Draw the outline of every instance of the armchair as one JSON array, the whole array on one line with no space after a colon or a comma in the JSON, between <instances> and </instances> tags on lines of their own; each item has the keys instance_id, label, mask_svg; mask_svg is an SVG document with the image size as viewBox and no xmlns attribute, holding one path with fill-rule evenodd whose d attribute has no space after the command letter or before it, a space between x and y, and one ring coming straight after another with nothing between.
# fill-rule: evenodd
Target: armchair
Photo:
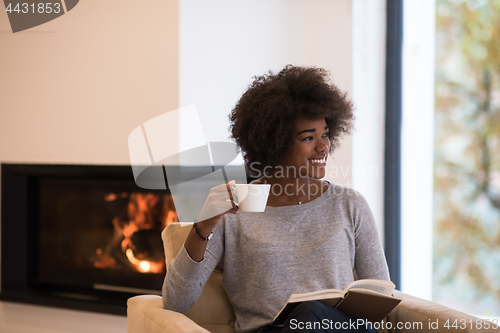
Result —
<instances>
[{"instance_id":1,"label":"armchair","mask_svg":"<svg viewBox=\"0 0 500 333\"><path fill-rule=\"evenodd\" d=\"M222 270L218 267L209 278L199 299L190 309L183 314L163 309L161 297L157 295L141 295L130 298L127 303L127 313L128 333L206 332L227 333L235 333L234 325L235 315L224 290L221 285L222 277ZM379 333L400 332L426 332L431 333L448 332L477 332L478 330L469 325L463 329L451 330L443 326L448 319L451 325L455 319L475 322L478 318L466 314L441 305L396 291L395 296L403 300L387 318L383 327L375 327ZM169 225L162 233L167 265L175 257L183 244L190 230L190 223L177 223ZM500 332L500 328L496 329L483 330L487 332ZM430 324L438 322L438 328Z\"/></svg>"}]
</instances>

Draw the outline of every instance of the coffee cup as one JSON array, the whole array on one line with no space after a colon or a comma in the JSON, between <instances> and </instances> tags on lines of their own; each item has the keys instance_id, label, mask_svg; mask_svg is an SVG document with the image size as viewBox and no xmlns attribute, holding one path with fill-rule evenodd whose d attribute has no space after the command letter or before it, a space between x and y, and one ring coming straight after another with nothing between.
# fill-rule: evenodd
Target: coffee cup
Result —
<instances>
[{"instance_id":1,"label":"coffee cup","mask_svg":"<svg viewBox=\"0 0 500 333\"><path fill-rule=\"evenodd\" d=\"M234 199L234 203L238 205L240 210L243 212L264 212L267 202L271 184L236 184L232 190Z\"/></svg>"}]
</instances>

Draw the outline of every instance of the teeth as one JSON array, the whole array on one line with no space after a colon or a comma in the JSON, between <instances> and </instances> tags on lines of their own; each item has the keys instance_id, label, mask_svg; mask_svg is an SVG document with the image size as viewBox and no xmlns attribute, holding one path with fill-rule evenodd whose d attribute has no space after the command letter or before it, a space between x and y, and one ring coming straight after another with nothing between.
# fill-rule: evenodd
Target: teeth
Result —
<instances>
[{"instance_id":1,"label":"teeth","mask_svg":"<svg viewBox=\"0 0 500 333\"><path fill-rule=\"evenodd\" d=\"M324 158L322 159L311 159L310 161L313 163L319 163L317 164L321 163L325 163L325 159Z\"/></svg>"}]
</instances>

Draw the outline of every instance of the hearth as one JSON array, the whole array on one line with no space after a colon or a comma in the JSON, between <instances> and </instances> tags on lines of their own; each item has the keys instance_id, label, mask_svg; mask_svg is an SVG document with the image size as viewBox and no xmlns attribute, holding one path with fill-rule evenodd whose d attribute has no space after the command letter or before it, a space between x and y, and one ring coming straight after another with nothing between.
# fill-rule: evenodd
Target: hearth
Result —
<instances>
[{"instance_id":1,"label":"hearth","mask_svg":"<svg viewBox=\"0 0 500 333\"><path fill-rule=\"evenodd\" d=\"M1 164L2 207L1 232L1 284L0 299L28 303L117 314L126 314L126 300L133 295L148 293L160 293L165 271L163 248L160 235L165 226L178 220L170 191L166 190L144 190L135 185L131 166L45 165Z\"/></svg>"}]
</instances>

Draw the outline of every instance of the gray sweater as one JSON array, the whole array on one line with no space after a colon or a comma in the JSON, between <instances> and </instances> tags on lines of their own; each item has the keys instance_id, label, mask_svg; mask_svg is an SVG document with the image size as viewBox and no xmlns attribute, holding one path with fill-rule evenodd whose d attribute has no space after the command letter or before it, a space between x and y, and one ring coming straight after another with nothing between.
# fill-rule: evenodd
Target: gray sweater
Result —
<instances>
[{"instance_id":1,"label":"gray sweater","mask_svg":"<svg viewBox=\"0 0 500 333\"><path fill-rule=\"evenodd\" d=\"M236 332L253 332L270 323L284 305L291 294L331 288L342 289L353 280L354 268L360 280L367 278L389 280L388 268L370 209L362 195L354 190L337 185L331 184L328 190L315 200L301 205L277 207L267 207L264 213L250 213L240 212L226 215L213 231L215 235L208 243L204 258L199 264L192 260L183 246L175 259L169 264L163 287L163 304L166 309L183 312L190 308L197 300L207 280L218 263L223 265L223 286L234 309L236 316Z\"/></svg>"}]
</instances>

